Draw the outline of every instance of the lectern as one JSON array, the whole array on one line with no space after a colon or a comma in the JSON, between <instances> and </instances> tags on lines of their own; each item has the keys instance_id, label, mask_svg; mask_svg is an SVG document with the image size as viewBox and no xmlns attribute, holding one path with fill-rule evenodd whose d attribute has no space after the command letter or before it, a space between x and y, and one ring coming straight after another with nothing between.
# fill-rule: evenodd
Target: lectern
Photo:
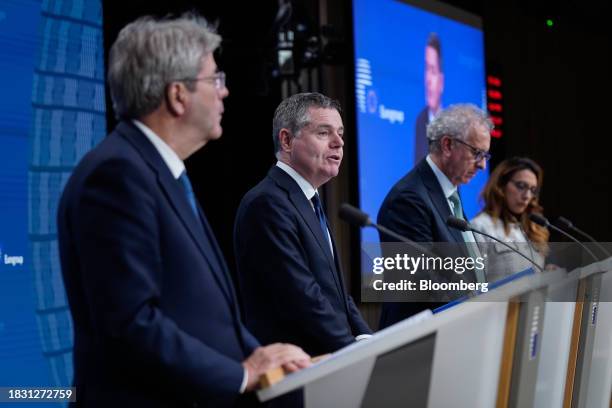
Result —
<instances>
[{"instance_id":1,"label":"lectern","mask_svg":"<svg viewBox=\"0 0 612 408\"><path fill-rule=\"evenodd\" d=\"M523 383L522 377L535 384L543 314L543 308L534 315L535 305L544 299L543 291L556 280L562 279L566 275L565 270L542 274L528 274L490 291L468 299L436 314L425 312L400 322L377 333L370 339L355 343L335 353L327 359L307 369L289 375L271 387L258 391L259 400L266 401L295 390L303 389L304 407L452 407L489 408L498 405L498 387L502 375L516 376L518 380L511 383L507 397L516 400L518 404L528 400L531 407L535 398L535 386ZM512 344L508 344L507 320L510 305L519 298L527 305L522 318L518 310ZM505 347L513 350L513 363L510 371L502 369Z\"/></svg>"}]
</instances>

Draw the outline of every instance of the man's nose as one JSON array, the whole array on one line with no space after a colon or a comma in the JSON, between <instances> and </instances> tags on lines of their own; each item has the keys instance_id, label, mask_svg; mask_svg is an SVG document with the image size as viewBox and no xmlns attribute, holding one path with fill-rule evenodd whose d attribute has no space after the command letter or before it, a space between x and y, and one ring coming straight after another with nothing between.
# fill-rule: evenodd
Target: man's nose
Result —
<instances>
[{"instance_id":1,"label":"man's nose","mask_svg":"<svg viewBox=\"0 0 612 408\"><path fill-rule=\"evenodd\" d=\"M483 158L476 162L476 167L480 169L480 170L484 170L486 167L486 160L487 159Z\"/></svg>"},{"instance_id":2,"label":"man's nose","mask_svg":"<svg viewBox=\"0 0 612 408\"><path fill-rule=\"evenodd\" d=\"M334 133L332 138L331 145L333 147L343 147L344 145L344 141L342 136L339 135L341 134L335 133Z\"/></svg>"}]
</instances>

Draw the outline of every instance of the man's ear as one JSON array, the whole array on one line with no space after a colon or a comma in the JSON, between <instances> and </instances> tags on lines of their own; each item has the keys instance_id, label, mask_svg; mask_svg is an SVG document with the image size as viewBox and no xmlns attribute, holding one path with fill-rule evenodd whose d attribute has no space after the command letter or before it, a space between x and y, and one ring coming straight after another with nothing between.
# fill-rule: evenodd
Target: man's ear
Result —
<instances>
[{"instance_id":1,"label":"man's ear","mask_svg":"<svg viewBox=\"0 0 612 408\"><path fill-rule=\"evenodd\" d=\"M452 148L452 142L453 144L452 138L451 138L447 136L443 136L440 140L440 147L441 151L444 156L449 155L450 155Z\"/></svg>"},{"instance_id":2,"label":"man's ear","mask_svg":"<svg viewBox=\"0 0 612 408\"><path fill-rule=\"evenodd\" d=\"M284 128L282 128L279 132L278 136L280 144L280 151L287 152L287 153L291 152L292 148L292 145L293 137L291 133L288 129Z\"/></svg>"},{"instance_id":3,"label":"man's ear","mask_svg":"<svg viewBox=\"0 0 612 408\"><path fill-rule=\"evenodd\" d=\"M188 91L183 83L179 82L173 82L166 87L166 103L168 107L168 111L173 115L178 116L182 116L186 112L188 100Z\"/></svg>"}]
</instances>

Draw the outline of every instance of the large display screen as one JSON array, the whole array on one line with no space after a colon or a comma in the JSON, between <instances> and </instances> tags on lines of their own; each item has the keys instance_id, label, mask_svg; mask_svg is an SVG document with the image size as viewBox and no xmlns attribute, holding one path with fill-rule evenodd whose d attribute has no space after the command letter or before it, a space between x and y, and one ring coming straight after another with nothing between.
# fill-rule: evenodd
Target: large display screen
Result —
<instances>
[{"instance_id":1,"label":"large display screen","mask_svg":"<svg viewBox=\"0 0 612 408\"><path fill-rule=\"evenodd\" d=\"M479 18L437 2L386 0L353 0L355 66L355 80L358 156L359 206L374 219L386 195L394 184L409 171L427 152L425 129L428 122L439 110L456 103L470 103L486 108L484 49L484 41ZM488 171L481 171L469 184L459 187L465 211L470 219L479 211L478 196L488 178ZM363 230L362 242L378 242L378 236L374 230Z\"/></svg>"},{"instance_id":2,"label":"large display screen","mask_svg":"<svg viewBox=\"0 0 612 408\"><path fill-rule=\"evenodd\" d=\"M43 0L0 1L0 87L3 91L0 106L0 387L66 387L72 383L72 325L62 280L57 247L56 213L59 196L76 162L105 136L106 128L104 81L104 56L102 38L102 12L100 0L44 1ZM34 406L58 406L57 404L33 403Z\"/></svg>"}]
</instances>

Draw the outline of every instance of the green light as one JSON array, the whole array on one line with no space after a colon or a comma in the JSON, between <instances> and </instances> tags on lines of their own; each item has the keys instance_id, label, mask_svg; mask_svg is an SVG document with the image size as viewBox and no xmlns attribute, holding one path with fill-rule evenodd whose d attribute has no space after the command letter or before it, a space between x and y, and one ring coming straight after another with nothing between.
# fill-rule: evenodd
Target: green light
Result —
<instances>
[{"instance_id":1,"label":"green light","mask_svg":"<svg viewBox=\"0 0 612 408\"><path fill-rule=\"evenodd\" d=\"M552 27L554 23L552 19L548 19L546 20L546 24L548 27Z\"/></svg>"}]
</instances>

